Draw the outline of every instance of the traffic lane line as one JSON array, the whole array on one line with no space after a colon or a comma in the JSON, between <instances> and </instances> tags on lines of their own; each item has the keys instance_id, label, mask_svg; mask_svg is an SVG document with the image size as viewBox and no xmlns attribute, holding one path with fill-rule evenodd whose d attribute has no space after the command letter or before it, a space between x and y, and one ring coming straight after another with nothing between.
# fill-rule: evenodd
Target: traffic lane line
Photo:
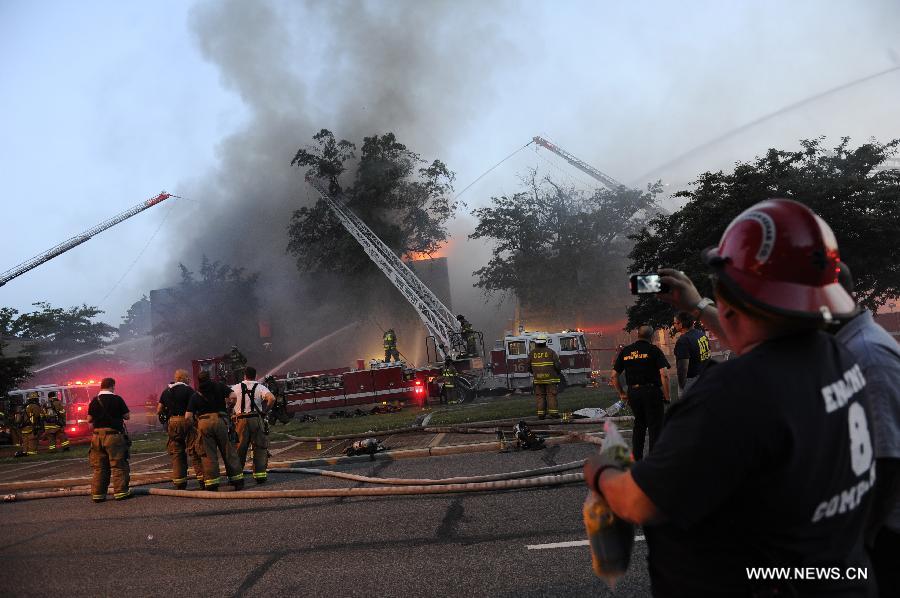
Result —
<instances>
[{"instance_id":1,"label":"traffic lane line","mask_svg":"<svg viewBox=\"0 0 900 598\"><path fill-rule=\"evenodd\" d=\"M572 541L532 545L526 545L526 549L531 550L553 549L560 548L565 548L590 545L588 540L579 540L577 541ZM633 539L637 542L646 540L643 535L638 535Z\"/></svg>"},{"instance_id":2,"label":"traffic lane line","mask_svg":"<svg viewBox=\"0 0 900 598\"><path fill-rule=\"evenodd\" d=\"M45 461L35 465L41 465L45 468L41 470L29 471L25 472L20 470L12 473L0 473L0 478L4 481L23 481L19 478L33 479L38 480L47 478L45 471L62 466L69 466L74 465L74 460L66 460L61 462ZM32 478L29 476L37 476Z\"/></svg>"}]
</instances>

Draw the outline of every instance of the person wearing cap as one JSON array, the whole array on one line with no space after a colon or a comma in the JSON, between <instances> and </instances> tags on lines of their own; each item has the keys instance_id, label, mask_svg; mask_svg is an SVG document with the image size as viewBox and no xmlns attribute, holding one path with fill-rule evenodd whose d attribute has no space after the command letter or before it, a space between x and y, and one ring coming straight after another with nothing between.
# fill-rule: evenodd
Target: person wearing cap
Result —
<instances>
[{"instance_id":1,"label":"person wearing cap","mask_svg":"<svg viewBox=\"0 0 900 598\"><path fill-rule=\"evenodd\" d=\"M866 380L851 353L823 329L824 323L850 316L855 302L837 281L838 246L830 227L806 206L783 198L760 202L736 217L723 234L718 247L703 253L714 279L715 308L670 271L660 271L672 291L665 297L679 309L716 312L705 316L704 323L719 325L735 357L724 363L710 365L679 402L671 405L654 452L625 472L616 460L597 455L585 462L585 481L590 488L602 493L616 516L642 525L647 544L651 586L654 596L868 596L864 570L869 566L862 536L875 473L870 427L864 407ZM786 568L787 574L774 579L754 568ZM810 570L828 570L828 576L805 575Z\"/></svg>"},{"instance_id":2,"label":"person wearing cap","mask_svg":"<svg viewBox=\"0 0 900 598\"><path fill-rule=\"evenodd\" d=\"M547 346L548 336L542 333L535 336L534 341L535 346L529 355L528 367L533 377L533 387L536 400L536 410L538 419L551 418L560 418L557 401L557 386L561 380L561 364L557 353Z\"/></svg>"}]
</instances>

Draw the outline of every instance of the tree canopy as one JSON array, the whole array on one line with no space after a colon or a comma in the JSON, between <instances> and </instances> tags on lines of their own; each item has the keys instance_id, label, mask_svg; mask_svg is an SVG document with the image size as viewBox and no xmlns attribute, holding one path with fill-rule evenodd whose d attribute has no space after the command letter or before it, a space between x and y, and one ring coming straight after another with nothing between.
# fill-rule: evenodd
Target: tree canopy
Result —
<instances>
[{"instance_id":1,"label":"tree canopy","mask_svg":"<svg viewBox=\"0 0 900 598\"><path fill-rule=\"evenodd\" d=\"M876 168L894 154L900 139L883 144L873 141L852 149L849 138L843 138L838 146L830 151L823 147L823 138L801 141L802 149L797 151L770 150L763 156L748 162L738 162L731 173L705 172L693 182L693 188L675 194L688 200L679 211L669 215L659 215L631 238L636 242L630 255L632 272L654 271L660 267L672 267L686 272L703 295L711 296L712 291L699 253L705 248L716 245L729 222L744 210L767 198L789 198L806 204L824 219L834 231L842 258L853 272L858 300L872 310L900 294L900 190L900 171ZM657 326L670 326L673 313L671 307L653 297L641 297L628 311L628 330L646 323Z\"/></svg>"},{"instance_id":2,"label":"tree canopy","mask_svg":"<svg viewBox=\"0 0 900 598\"><path fill-rule=\"evenodd\" d=\"M658 183L643 191L620 187L616 190L598 189L589 194L562 186L532 171L523 181L524 190L509 196L492 197L490 206L473 210L478 223L470 238L494 240L495 252L487 265L475 271L476 283L487 294L513 292L526 309L567 317L572 311L581 312L625 287L623 279L625 260L631 245L627 235L637 232L656 209L655 196L661 191Z\"/></svg>"},{"instance_id":3,"label":"tree canopy","mask_svg":"<svg viewBox=\"0 0 900 598\"><path fill-rule=\"evenodd\" d=\"M6 356L3 351L8 344L0 340L0 397L5 397L9 391L18 387L22 381L30 376L30 369L33 363L33 358L29 354L14 356Z\"/></svg>"},{"instance_id":4,"label":"tree canopy","mask_svg":"<svg viewBox=\"0 0 900 598\"><path fill-rule=\"evenodd\" d=\"M433 254L447 239L446 223L456 210L458 204L450 196L455 175L439 160L428 163L397 140L393 133L365 137L357 161L355 144L345 140L337 141L330 131L323 129L313 137L316 144L299 149L290 164L307 168L311 175L327 179L332 196L342 201L377 234L380 239L399 255L417 253ZM288 252L296 257L298 269L305 272L332 272L344 274L356 274L369 271L374 267L357 243L334 216L323 200L319 199L310 207L306 206L294 211L289 228ZM348 163L356 167L347 184Z\"/></svg>"},{"instance_id":5,"label":"tree canopy","mask_svg":"<svg viewBox=\"0 0 900 598\"><path fill-rule=\"evenodd\" d=\"M240 345L242 350L253 349L259 344L258 319L258 302L253 289L259 275L245 273L245 269L211 261L204 255L197 275L181 263L181 282L173 288L151 294L155 359L158 365L183 367L193 359L223 354L233 345Z\"/></svg>"},{"instance_id":6,"label":"tree canopy","mask_svg":"<svg viewBox=\"0 0 900 598\"><path fill-rule=\"evenodd\" d=\"M115 334L116 328L105 323L92 321L104 311L94 306L75 306L67 309L54 307L45 301L32 304L39 309L31 312L19 314L18 310L7 308L0 309L0 332L4 336L26 339L33 343L33 352L37 355L49 354L66 356L101 348Z\"/></svg>"}]
</instances>

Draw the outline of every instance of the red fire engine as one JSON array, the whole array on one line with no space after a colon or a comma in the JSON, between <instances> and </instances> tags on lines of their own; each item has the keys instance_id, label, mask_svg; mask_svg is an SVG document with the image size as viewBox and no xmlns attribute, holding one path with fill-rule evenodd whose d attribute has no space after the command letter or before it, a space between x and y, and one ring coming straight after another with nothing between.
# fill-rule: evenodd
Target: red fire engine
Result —
<instances>
[{"instance_id":1,"label":"red fire engine","mask_svg":"<svg viewBox=\"0 0 900 598\"><path fill-rule=\"evenodd\" d=\"M10 400L23 406L30 393L37 393L42 406L49 406L49 393L55 391L66 412L66 425L65 432L72 439L86 437L91 434L91 428L87 421L88 406L91 400L99 391L99 379L88 379L68 382L60 385L49 384L36 386L33 388L12 390L9 394Z\"/></svg>"}]
</instances>

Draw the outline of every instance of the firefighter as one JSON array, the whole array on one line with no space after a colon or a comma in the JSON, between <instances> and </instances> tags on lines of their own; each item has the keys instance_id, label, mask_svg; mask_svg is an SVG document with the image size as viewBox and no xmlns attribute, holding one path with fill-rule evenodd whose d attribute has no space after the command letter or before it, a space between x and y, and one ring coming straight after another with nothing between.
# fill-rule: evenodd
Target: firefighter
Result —
<instances>
[{"instance_id":1,"label":"firefighter","mask_svg":"<svg viewBox=\"0 0 900 598\"><path fill-rule=\"evenodd\" d=\"M547 347L548 338L546 334L538 334L534 340L536 346L529 355L529 370L533 376L533 386L536 399L537 418L542 419L548 416L552 418L560 418L557 403L557 385L561 379L561 366L558 356L555 351Z\"/></svg>"},{"instance_id":2,"label":"firefighter","mask_svg":"<svg viewBox=\"0 0 900 598\"><path fill-rule=\"evenodd\" d=\"M392 356L395 362L400 361L400 356L397 347L397 337L392 327L383 334L383 344L385 352L385 356L384 363L390 363Z\"/></svg>"},{"instance_id":3,"label":"firefighter","mask_svg":"<svg viewBox=\"0 0 900 598\"><path fill-rule=\"evenodd\" d=\"M48 450L53 451L58 447L63 451L68 451L70 442L65 432L66 418L65 408L59 398L57 390L48 392L48 404L44 411L44 430L48 440Z\"/></svg>"},{"instance_id":4,"label":"firefighter","mask_svg":"<svg viewBox=\"0 0 900 598\"><path fill-rule=\"evenodd\" d=\"M174 381L161 393L157 407L157 414L164 414L168 417L167 430L168 434L167 449L171 457L173 474L172 479L175 488L181 490L185 489L187 485L187 448L195 444L197 437L191 429L192 427L185 417L188 401L195 392L187 383L190 377L186 370L179 369L174 372Z\"/></svg>"},{"instance_id":5,"label":"firefighter","mask_svg":"<svg viewBox=\"0 0 900 598\"><path fill-rule=\"evenodd\" d=\"M237 450L239 466L243 469L248 451L252 445L253 451L253 478L258 485L267 482L268 448L269 444L267 436L268 431L264 416L271 409L275 402L275 397L268 388L256 380L256 369L248 365L244 371L244 381L233 386L229 397L238 438Z\"/></svg>"},{"instance_id":6,"label":"firefighter","mask_svg":"<svg viewBox=\"0 0 900 598\"><path fill-rule=\"evenodd\" d=\"M16 451L14 456L19 457L26 456L22 449L23 439L21 430L24 425L24 414L23 407L15 400L11 399L9 405L9 413L8 418L11 441Z\"/></svg>"},{"instance_id":7,"label":"firefighter","mask_svg":"<svg viewBox=\"0 0 900 598\"><path fill-rule=\"evenodd\" d=\"M88 409L88 421L93 427L89 459L93 472L91 488L91 498L96 504L105 501L111 476L114 490L114 497L117 501L131 498L129 452L130 441L125 428L124 421L130 419L130 412L122 397L115 393L115 379L105 378L101 381L99 394L91 400Z\"/></svg>"},{"instance_id":8,"label":"firefighter","mask_svg":"<svg viewBox=\"0 0 900 598\"><path fill-rule=\"evenodd\" d=\"M225 361L229 362L231 379L237 382L243 379L244 369L247 363L246 357L241 353L236 345L233 345L229 353L225 357Z\"/></svg>"},{"instance_id":9,"label":"firefighter","mask_svg":"<svg viewBox=\"0 0 900 598\"><path fill-rule=\"evenodd\" d=\"M196 418L200 437L198 441L203 446L203 486L205 490L217 491L221 481L218 456L221 455L229 481L237 491L243 489L244 483L243 469L238 462L238 456L234 445L229 441L226 408L226 400L231 392L230 387L211 379L208 371L202 371L198 377L198 393L194 393L188 403L186 417L190 420Z\"/></svg>"},{"instance_id":10,"label":"firefighter","mask_svg":"<svg viewBox=\"0 0 900 598\"><path fill-rule=\"evenodd\" d=\"M24 410L23 424L21 430L23 448L15 456L27 456L36 455L38 451L38 440L43 430L43 410L39 402L39 394L37 391L29 392Z\"/></svg>"},{"instance_id":11,"label":"firefighter","mask_svg":"<svg viewBox=\"0 0 900 598\"><path fill-rule=\"evenodd\" d=\"M449 355L445 360L441 373L442 383L441 402L447 404L456 404L458 402L457 385L456 387L458 373Z\"/></svg>"},{"instance_id":12,"label":"firefighter","mask_svg":"<svg viewBox=\"0 0 900 598\"><path fill-rule=\"evenodd\" d=\"M464 342L467 356L478 356L477 341L477 336L470 322L460 313L456 318L460 324L460 335Z\"/></svg>"}]
</instances>

